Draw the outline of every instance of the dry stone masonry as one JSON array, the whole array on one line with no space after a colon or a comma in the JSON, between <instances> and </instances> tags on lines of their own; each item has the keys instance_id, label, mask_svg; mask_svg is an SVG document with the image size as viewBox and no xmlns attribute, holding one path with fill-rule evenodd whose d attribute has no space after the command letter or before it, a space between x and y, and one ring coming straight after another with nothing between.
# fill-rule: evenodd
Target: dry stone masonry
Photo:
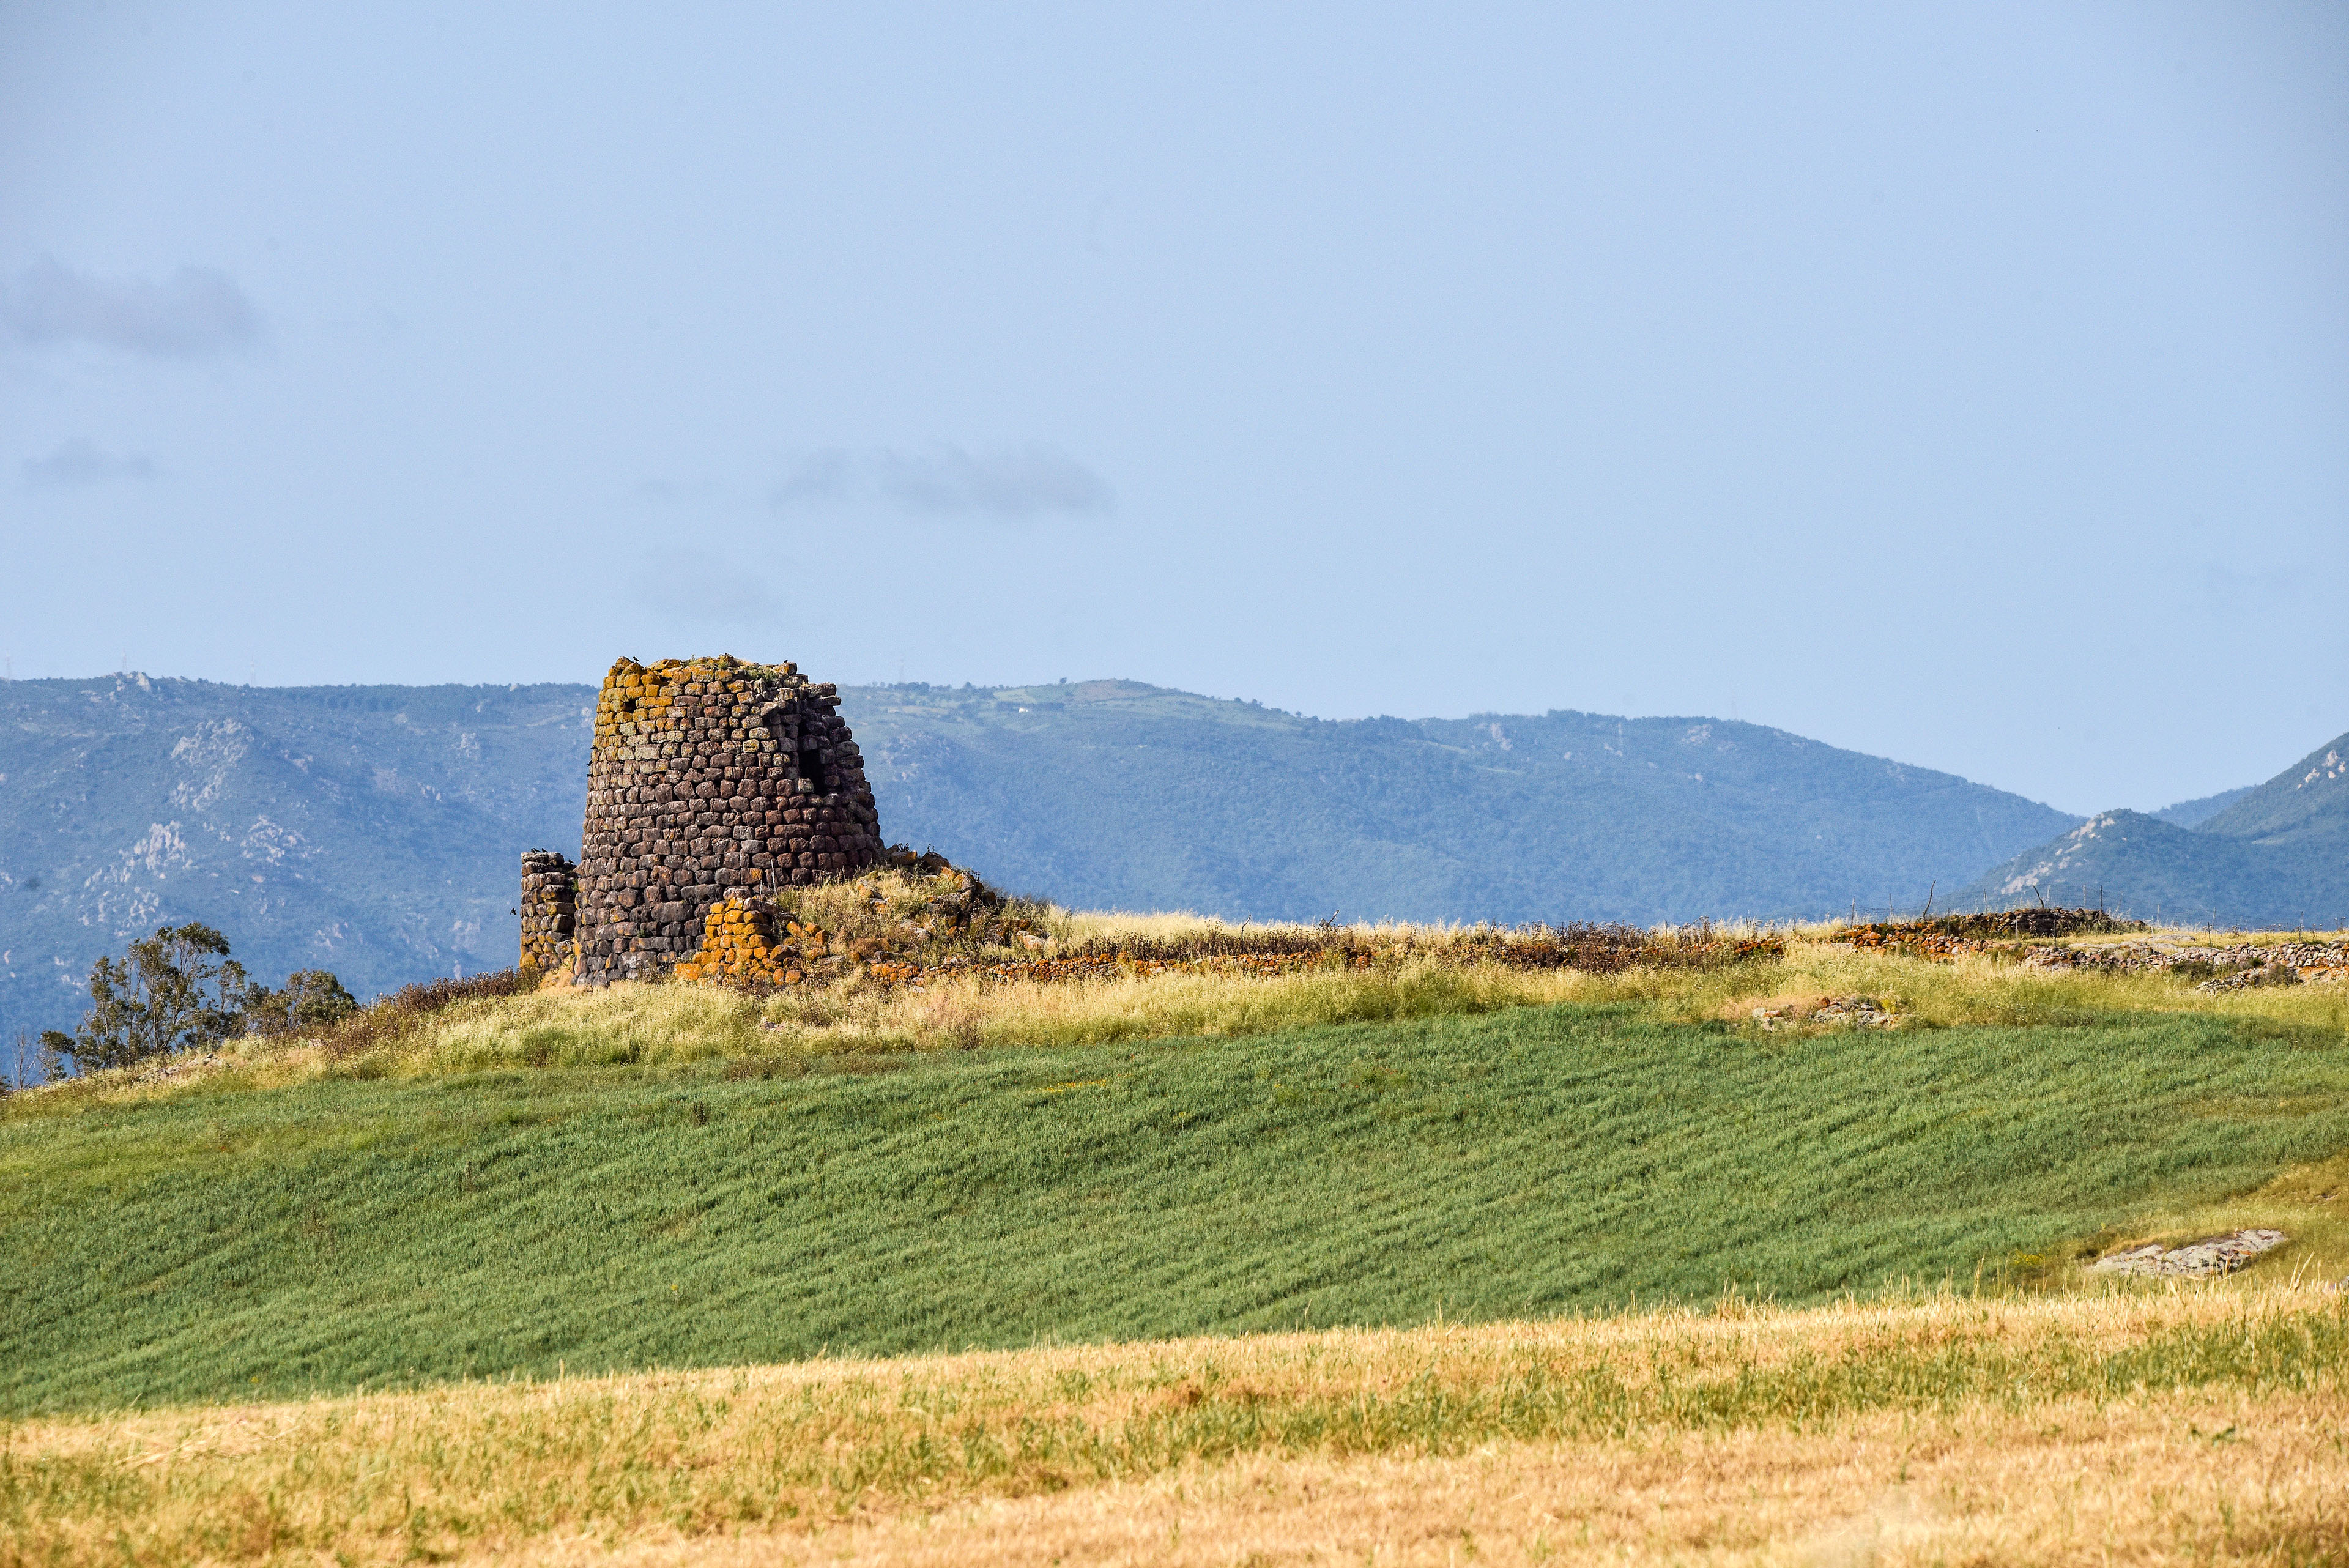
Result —
<instances>
[{"instance_id":1,"label":"dry stone masonry","mask_svg":"<svg viewBox=\"0 0 2349 1568\"><path fill-rule=\"evenodd\" d=\"M659 975L686 965L686 978L775 979L760 898L771 889L850 876L879 861L883 849L872 795L833 685L809 682L792 663L765 667L722 657L645 665L622 658L604 682L595 715L581 859L574 869L543 850L523 857L523 963L589 985ZM566 870L573 902L564 903Z\"/></svg>"},{"instance_id":2,"label":"dry stone masonry","mask_svg":"<svg viewBox=\"0 0 2349 1568\"><path fill-rule=\"evenodd\" d=\"M568 972L575 928L575 865L557 852L535 848L522 857L521 903L521 968L545 975Z\"/></svg>"},{"instance_id":3,"label":"dry stone masonry","mask_svg":"<svg viewBox=\"0 0 2349 1568\"><path fill-rule=\"evenodd\" d=\"M2140 943L2084 948L2032 945L2023 961L2024 967L2044 969L2093 969L2123 972L2167 972L2198 980L2197 992L2222 992L2276 985L2340 983L2349 980L2349 942L2282 942L2211 945Z\"/></svg>"}]
</instances>

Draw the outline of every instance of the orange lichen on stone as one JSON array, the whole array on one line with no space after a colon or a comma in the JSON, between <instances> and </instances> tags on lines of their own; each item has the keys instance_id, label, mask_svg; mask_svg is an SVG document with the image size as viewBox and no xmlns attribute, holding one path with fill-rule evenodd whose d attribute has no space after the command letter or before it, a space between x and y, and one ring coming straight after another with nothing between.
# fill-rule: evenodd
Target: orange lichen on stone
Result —
<instances>
[{"instance_id":1,"label":"orange lichen on stone","mask_svg":"<svg viewBox=\"0 0 2349 1568\"><path fill-rule=\"evenodd\" d=\"M770 917L766 911L738 894L711 908L705 918L703 946L689 961L678 964L673 974L681 981L774 986L789 982L784 953L773 941Z\"/></svg>"}]
</instances>

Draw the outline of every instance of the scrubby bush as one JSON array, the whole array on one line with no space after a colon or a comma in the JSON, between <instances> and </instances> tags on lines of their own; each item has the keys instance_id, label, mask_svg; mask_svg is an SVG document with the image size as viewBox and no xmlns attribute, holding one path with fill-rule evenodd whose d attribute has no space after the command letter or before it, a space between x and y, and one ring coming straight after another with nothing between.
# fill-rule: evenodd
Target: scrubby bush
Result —
<instances>
[{"instance_id":1,"label":"scrubby bush","mask_svg":"<svg viewBox=\"0 0 2349 1568\"><path fill-rule=\"evenodd\" d=\"M333 973L320 969L294 971L282 990L273 992L256 986L245 1011L248 1027L254 1033L278 1033L333 1025L357 1010L357 1002Z\"/></svg>"}]
</instances>

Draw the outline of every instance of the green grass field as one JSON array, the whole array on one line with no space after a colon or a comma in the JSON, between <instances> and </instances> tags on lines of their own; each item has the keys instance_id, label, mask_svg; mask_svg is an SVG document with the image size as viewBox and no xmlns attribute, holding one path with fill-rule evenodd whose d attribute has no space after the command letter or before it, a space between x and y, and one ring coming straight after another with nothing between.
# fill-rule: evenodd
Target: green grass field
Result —
<instances>
[{"instance_id":1,"label":"green grass field","mask_svg":"<svg viewBox=\"0 0 2349 1568\"><path fill-rule=\"evenodd\" d=\"M317 1080L264 1089L229 1080L148 1099L27 1096L0 1117L0 1410L11 1415L304 1394L452 1379L1285 1328L1537 1316L1741 1293L1790 1303L2014 1270L2256 1189L2282 1169L2349 1149L2349 1060L2337 1032L2180 1012L2063 1026L1930 1028L1782 1040L1589 1004L1149 1044Z\"/></svg>"}]
</instances>

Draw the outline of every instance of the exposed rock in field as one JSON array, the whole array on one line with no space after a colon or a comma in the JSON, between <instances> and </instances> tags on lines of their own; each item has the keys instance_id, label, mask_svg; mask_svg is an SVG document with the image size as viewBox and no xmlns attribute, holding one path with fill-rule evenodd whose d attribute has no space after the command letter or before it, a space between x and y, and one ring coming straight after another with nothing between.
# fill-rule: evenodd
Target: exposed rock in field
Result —
<instances>
[{"instance_id":1,"label":"exposed rock in field","mask_svg":"<svg viewBox=\"0 0 2349 1568\"><path fill-rule=\"evenodd\" d=\"M2148 1243L2107 1255L2092 1265L2094 1271L2148 1277L2209 1277L2232 1273L2289 1239L2283 1231L2268 1229L2247 1229L2198 1241L2168 1251L2158 1243Z\"/></svg>"},{"instance_id":2,"label":"exposed rock in field","mask_svg":"<svg viewBox=\"0 0 2349 1568\"><path fill-rule=\"evenodd\" d=\"M1753 1017L1765 1032L1806 1025L1845 1026L1855 1028L1891 1028L1899 1025L1899 1018L1890 1000L1859 996L1821 996L1815 1001L1768 1004L1753 1009Z\"/></svg>"},{"instance_id":3,"label":"exposed rock in field","mask_svg":"<svg viewBox=\"0 0 2349 1568\"><path fill-rule=\"evenodd\" d=\"M229 1064L225 1057L213 1054L181 1054L167 1055L141 1067L129 1077L129 1082L143 1084L194 1075L225 1067Z\"/></svg>"},{"instance_id":4,"label":"exposed rock in field","mask_svg":"<svg viewBox=\"0 0 2349 1568\"><path fill-rule=\"evenodd\" d=\"M2289 963L2272 963L2257 966L2238 973L2216 977L2199 982L2193 988L2199 992L2218 992L2265 986L2302 984L2302 976L2298 969Z\"/></svg>"}]
</instances>

